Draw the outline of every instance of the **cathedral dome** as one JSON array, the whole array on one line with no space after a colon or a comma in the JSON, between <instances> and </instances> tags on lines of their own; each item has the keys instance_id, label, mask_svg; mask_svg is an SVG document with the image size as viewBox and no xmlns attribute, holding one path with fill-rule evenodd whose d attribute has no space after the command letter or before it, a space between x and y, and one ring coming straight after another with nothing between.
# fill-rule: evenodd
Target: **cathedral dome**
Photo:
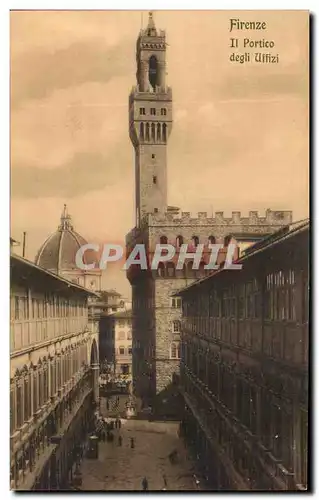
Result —
<instances>
[{"instance_id":1,"label":"cathedral dome","mask_svg":"<svg viewBox=\"0 0 319 500\"><path fill-rule=\"evenodd\" d=\"M87 244L86 240L74 230L71 222L71 218L67 211L66 205L64 205L64 210L61 219L61 223L55 233L51 234L43 244L39 250L36 257L35 262L39 266L57 274L64 274L65 272L74 271L80 273L84 271L78 268L76 264L76 253L82 246ZM95 252L91 250L86 250L83 256L83 260L84 264L90 264L96 262L96 257Z\"/></svg>"}]
</instances>

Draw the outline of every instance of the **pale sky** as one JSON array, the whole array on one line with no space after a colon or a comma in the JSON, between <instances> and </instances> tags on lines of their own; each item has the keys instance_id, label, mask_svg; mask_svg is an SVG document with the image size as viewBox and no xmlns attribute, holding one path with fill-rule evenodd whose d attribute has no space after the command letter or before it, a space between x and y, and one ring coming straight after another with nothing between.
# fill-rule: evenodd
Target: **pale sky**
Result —
<instances>
[{"instance_id":1,"label":"pale sky","mask_svg":"<svg viewBox=\"0 0 319 500\"><path fill-rule=\"evenodd\" d=\"M293 210L295 221L308 216L309 131L308 124L308 13L300 11L159 11L154 13L156 27L167 31L167 82L173 89L173 128L168 147L168 204L178 206L184 211L224 211L226 216L239 209L245 215L250 210ZM91 242L124 242L126 233L134 226L134 156L128 133L128 97L132 86L136 84L135 44L142 21L142 13L138 11L18 11L11 14L11 235L21 242L23 231L27 231L27 258L32 259L45 238L57 229L63 204L67 203L76 231ZM230 62L230 36L258 40L264 38L275 42L274 54L279 54L279 64L242 64ZM229 33L230 18L266 21L267 31ZM127 294L129 287L123 272L119 273L113 269L104 279L105 288L114 287ZM144 27L149 14L143 12Z\"/></svg>"}]
</instances>

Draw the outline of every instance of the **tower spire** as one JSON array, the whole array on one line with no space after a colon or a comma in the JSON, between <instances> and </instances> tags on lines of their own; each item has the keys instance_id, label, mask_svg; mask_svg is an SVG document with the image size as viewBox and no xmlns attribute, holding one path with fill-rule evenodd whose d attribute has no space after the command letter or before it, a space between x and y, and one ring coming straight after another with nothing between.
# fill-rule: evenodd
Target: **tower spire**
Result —
<instances>
[{"instance_id":1,"label":"tower spire","mask_svg":"<svg viewBox=\"0 0 319 500\"><path fill-rule=\"evenodd\" d=\"M149 12L148 24L146 30L148 36L156 36L157 34L155 25L153 17L153 13L154 12L150 11Z\"/></svg>"},{"instance_id":2,"label":"tower spire","mask_svg":"<svg viewBox=\"0 0 319 500\"><path fill-rule=\"evenodd\" d=\"M62 211L61 220L61 224L58 228L63 230L66 229L72 229L71 220L71 218L67 210L67 206L68 205L64 204L63 213Z\"/></svg>"}]
</instances>

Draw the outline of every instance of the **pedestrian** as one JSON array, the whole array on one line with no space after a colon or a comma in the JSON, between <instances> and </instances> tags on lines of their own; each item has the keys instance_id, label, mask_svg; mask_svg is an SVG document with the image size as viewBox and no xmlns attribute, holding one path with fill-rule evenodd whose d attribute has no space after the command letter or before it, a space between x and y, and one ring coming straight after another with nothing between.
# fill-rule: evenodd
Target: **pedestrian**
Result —
<instances>
[{"instance_id":1,"label":"pedestrian","mask_svg":"<svg viewBox=\"0 0 319 500\"><path fill-rule=\"evenodd\" d=\"M117 429L118 425L118 421L116 418L115 423L115 429Z\"/></svg>"},{"instance_id":2,"label":"pedestrian","mask_svg":"<svg viewBox=\"0 0 319 500\"><path fill-rule=\"evenodd\" d=\"M142 487L143 491L149 490L148 489L148 481L146 477L144 477L142 483Z\"/></svg>"},{"instance_id":3,"label":"pedestrian","mask_svg":"<svg viewBox=\"0 0 319 500\"><path fill-rule=\"evenodd\" d=\"M121 446L122 446L122 439L121 434L118 438L118 445Z\"/></svg>"},{"instance_id":4,"label":"pedestrian","mask_svg":"<svg viewBox=\"0 0 319 500\"><path fill-rule=\"evenodd\" d=\"M132 449L135 448L135 442L133 437L131 437L130 440L130 446Z\"/></svg>"},{"instance_id":5,"label":"pedestrian","mask_svg":"<svg viewBox=\"0 0 319 500\"><path fill-rule=\"evenodd\" d=\"M118 422L118 428L121 429L121 419L119 419Z\"/></svg>"}]
</instances>

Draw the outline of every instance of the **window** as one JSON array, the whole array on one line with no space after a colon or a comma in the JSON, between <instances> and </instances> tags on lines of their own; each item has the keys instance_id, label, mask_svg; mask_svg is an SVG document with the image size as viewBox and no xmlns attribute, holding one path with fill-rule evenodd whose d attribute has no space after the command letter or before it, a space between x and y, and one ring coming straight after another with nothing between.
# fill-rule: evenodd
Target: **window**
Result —
<instances>
[{"instance_id":1,"label":"window","mask_svg":"<svg viewBox=\"0 0 319 500\"><path fill-rule=\"evenodd\" d=\"M173 320L173 332L176 333L180 333L181 329L181 322L179 320L175 320L174 322Z\"/></svg>"},{"instance_id":2,"label":"window","mask_svg":"<svg viewBox=\"0 0 319 500\"><path fill-rule=\"evenodd\" d=\"M170 358L173 359L180 359L180 344L176 342L175 342L171 344L170 353Z\"/></svg>"},{"instance_id":3,"label":"window","mask_svg":"<svg viewBox=\"0 0 319 500\"><path fill-rule=\"evenodd\" d=\"M131 340L132 338L132 333L130 329L127 333L127 340Z\"/></svg>"},{"instance_id":4,"label":"window","mask_svg":"<svg viewBox=\"0 0 319 500\"><path fill-rule=\"evenodd\" d=\"M167 244L168 242L168 240L166 236L161 236L160 239L160 244Z\"/></svg>"},{"instance_id":5,"label":"window","mask_svg":"<svg viewBox=\"0 0 319 500\"><path fill-rule=\"evenodd\" d=\"M215 237L211 235L212 236L209 236L208 240L210 244L214 244L216 243L216 239Z\"/></svg>"},{"instance_id":6,"label":"window","mask_svg":"<svg viewBox=\"0 0 319 500\"><path fill-rule=\"evenodd\" d=\"M180 309L181 307L181 298L172 298L171 301L171 306L172 308L176 308Z\"/></svg>"},{"instance_id":7,"label":"window","mask_svg":"<svg viewBox=\"0 0 319 500\"><path fill-rule=\"evenodd\" d=\"M120 348L119 346L119 353L120 355L124 355L125 353L125 348L121 346Z\"/></svg>"},{"instance_id":8,"label":"window","mask_svg":"<svg viewBox=\"0 0 319 500\"><path fill-rule=\"evenodd\" d=\"M156 115L156 109L154 108L150 108L150 111L151 115Z\"/></svg>"},{"instance_id":9,"label":"window","mask_svg":"<svg viewBox=\"0 0 319 500\"><path fill-rule=\"evenodd\" d=\"M164 123L162 128L163 136L163 141L166 142L167 138L167 127L166 123Z\"/></svg>"},{"instance_id":10,"label":"window","mask_svg":"<svg viewBox=\"0 0 319 500\"><path fill-rule=\"evenodd\" d=\"M140 108L140 115L145 115L145 108Z\"/></svg>"},{"instance_id":11,"label":"window","mask_svg":"<svg viewBox=\"0 0 319 500\"><path fill-rule=\"evenodd\" d=\"M118 331L118 339L120 340L124 340L125 338L125 333L124 331L120 331L119 333Z\"/></svg>"},{"instance_id":12,"label":"window","mask_svg":"<svg viewBox=\"0 0 319 500\"><path fill-rule=\"evenodd\" d=\"M132 355L132 348L130 348L132 347L128 348L128 354L131 355Z\"/></svg>"},{"instance_id":13,"label":"window","mask_svg":"<svg viewBox=\"0 0 319 500\"><path fill-rule=\"evenodd\" d=\"M158 208L154 208L154 213L158 213Z\"/></svg>"},{"instance_id":14,"label":"window","mask_svg":"<svg viewBox=\"0 0 319 500\"><path fill-rule=\"evenodd\" d=\"M152 159L155 159L155 154L152 154Z\"/></svg>"},{"instance_id":15,"label":"window","mask_svg":"<svg viewBox=\"0 0 319 500\"><path fill-rule=\"evenodd\" d=\"M140 125L140 138L143 142L144 140L144 125L143 121Z\"/></svg>"},{"instance_id":16,"label":"window","mask_svg":"<svg viewBox=\"0 0 319 500\"><path fill-rule=\"evenodd\" d=\"M161 108L161 114L162 116L166 116L166 109L165 108Z\"/></svg>"},{"instance_id":17,"label":"window","mask_svg":"<svg viewBox=\"0 0 319 500\"><path fill-rule=\"evenodd\" d=\"M157 176L153 176L153 184L157 184Z\"/></svg>"}]
</instances>

